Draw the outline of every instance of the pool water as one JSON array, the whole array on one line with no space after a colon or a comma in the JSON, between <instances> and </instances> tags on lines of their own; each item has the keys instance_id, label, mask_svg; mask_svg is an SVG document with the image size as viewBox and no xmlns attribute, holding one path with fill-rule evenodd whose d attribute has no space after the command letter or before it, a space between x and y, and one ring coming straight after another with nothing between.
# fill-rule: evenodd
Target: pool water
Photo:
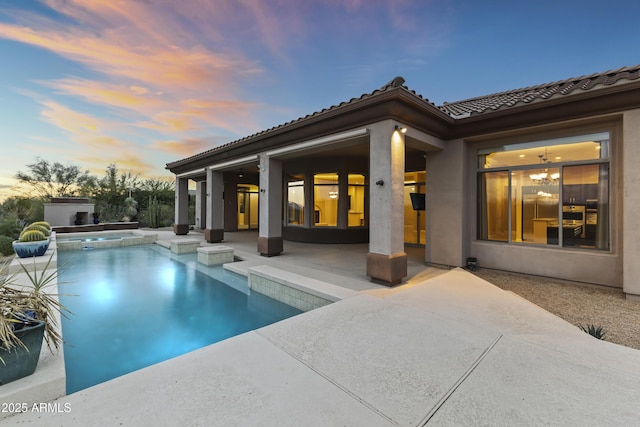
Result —
<instances>
[{"instance_id":1,"label":"pool water","mask_svg":"<svg viewBox=\"0 0 640 427\"><path fill-rule=\"evenodd\" d=\"M65 238L59 239L57 240L64 241L74 241L91 242L109 240L118 240L122 239L123 236L111 236L109 237L98 237L76 238ZM128 237L130 236L125 236Z\"/></svg>"},{"instance_id":2,"label":"pool water","mask_svg":"<svg viewBox=\"0 0 640 427\"><path fill-rule=\"evenodd\" d=\"M165 249L150 245L133 247L62 252L58 252L58 266L64 265L59 284L59 294L76 294L60 296L61 302L74 313L70 319L62 319L68 394L248 331L256 329L298 314L299 310L257 293L246 294L246 278L226 271L220 267L202 267L197 264L195 254L175 256ZM229 286L218 279L229 282Z\"/></svg>"}]
</instances>

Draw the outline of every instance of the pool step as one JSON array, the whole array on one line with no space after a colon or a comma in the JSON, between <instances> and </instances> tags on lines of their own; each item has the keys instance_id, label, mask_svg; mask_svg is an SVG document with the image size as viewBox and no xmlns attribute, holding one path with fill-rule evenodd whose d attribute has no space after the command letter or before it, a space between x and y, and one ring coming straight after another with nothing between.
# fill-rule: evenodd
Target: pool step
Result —
<instances>
[{"instance_id":1,"label":"pool step","mask_svg":"<svg viewBox=\"0 0 640 427\"><path fill-rule=\"evenodd\" d=\"M248 268L248 282L250 290L257 292L304 311L309 311L358 294L358 292L340 287L332 284L266 265Z\"/></svg>"},{"instance_id":2,"label":"pool step","mask_svg":"<svg viewBox=\"0 0 640 427\"><path fill-rule=\"evenodd\" d=\"M234 250L232 247L219 245L213 246L197 247L198 256L197 257L199 263L209 266L234 262Z\"/></svg>"},{"instance_id":3,"label":"pool step","mask_svg":"<svg viewBox=\"0 0 640 427\"><path fill-rule=\"evenodd\" d=\"M186 238L188 239L177 239L171 240L170 245L171 252L177 254L181 254L192 253L196 252L202 241L198 239L192 239Z\"/></svg>"}]
</instances>

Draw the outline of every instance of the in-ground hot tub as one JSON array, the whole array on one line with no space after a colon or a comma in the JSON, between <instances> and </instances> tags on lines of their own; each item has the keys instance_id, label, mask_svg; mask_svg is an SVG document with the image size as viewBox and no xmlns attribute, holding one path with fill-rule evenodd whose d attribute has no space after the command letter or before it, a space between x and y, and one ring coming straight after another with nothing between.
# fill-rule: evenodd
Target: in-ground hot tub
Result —
<instances>
[{"instance_id":1,"label":"in-ground hot tub","mask_svg":"<svg viewBox=\"0 0 640 427\"><path fill-rule=\"evenodd\" d=\"M147 232L140 230L123 231L117 230L112 231L88 232L58 234L56 239L57 249L61 251L106 248L115 248L119 247L152 244L157 240L157 233Z\"/></svg>"}]
</instances>

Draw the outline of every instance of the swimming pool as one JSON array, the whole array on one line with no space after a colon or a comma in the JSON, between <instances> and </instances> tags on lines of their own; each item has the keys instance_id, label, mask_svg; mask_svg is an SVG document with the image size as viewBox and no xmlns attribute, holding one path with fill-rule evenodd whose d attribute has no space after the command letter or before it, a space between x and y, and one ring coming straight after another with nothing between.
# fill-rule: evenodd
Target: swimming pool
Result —
<instances>
[{"instance_id":1,"label":"swimming pool","mask_svg":"<svg viewBox=\"0 0 640 427\"><path fill-rule=\"evenodd\" d=\"M224 270L220 267L199 267L194 254L176 256L166 249L151 245L112 249L59 252L57 264L71 267L61 275L59 286L59 294L73 294L77 296L61 296L60 300L75 314L70 319L62 319L68 394L225 339L300 314L299 310L257 293L246 294L246 278Z\"/></svg>"}]
</instances>

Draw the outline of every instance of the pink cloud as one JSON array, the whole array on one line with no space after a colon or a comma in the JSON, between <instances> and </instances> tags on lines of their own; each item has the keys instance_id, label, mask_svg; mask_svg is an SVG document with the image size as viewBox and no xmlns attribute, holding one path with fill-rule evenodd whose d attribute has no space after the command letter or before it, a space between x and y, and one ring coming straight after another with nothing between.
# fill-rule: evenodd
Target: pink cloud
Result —
<instances>
[{"instance_id":1,"label":"pink cloud","mask_svg":"<svg viewBox=\"0 0 640 427\"><path fill-rule=\"evenodd\" d=\"M53 9L77 21L81 25L65 25L40 16L23 12L16 13L17 24L0 23L0 37L17 41L46 49L95 71L100 77L92 79L71 77L41 83L53 88L60 94L74 96L97 105L126 112L127 118L159 131L180 133L223 124L229 129L254 131L248 127L255 123L256 103L241 101L246 95L239 92L238 81L264 73L259 63L243 56L223 44L226 36L225 31L218 32L216 23L228 21L220 13L221 8L234 8L234 2L213 5L209 2L180 2L178 10L173 2L158 0L151 8L148 2L50 0L45 3ZM214 42L205 47L199 37L203 33L206 40L219 40L223 47L217 49ZM202 105L225 105L224 112L218 108L208 111ZM202 104L195 108L188 103L195 98L202 99ZM208 117L221 112L223 117ZM65 128L71 127L71 123L64 123ZM188 19L174 19L178 15Z\"/></svg>"},{"instance_id":2,"label":"pink cloud","mask_svg":"<svg viewBox=\"0 0 640 427\"><path fill-rule=\"evenodd\" d=\"M41 116L48 122L72 135L79 137L92 137L98 135L103 127L103 121L90 115L78 112L58 103L51 101L42 101L41 104L44 108L41 112Z\"/></svg>"}]
</instances>

